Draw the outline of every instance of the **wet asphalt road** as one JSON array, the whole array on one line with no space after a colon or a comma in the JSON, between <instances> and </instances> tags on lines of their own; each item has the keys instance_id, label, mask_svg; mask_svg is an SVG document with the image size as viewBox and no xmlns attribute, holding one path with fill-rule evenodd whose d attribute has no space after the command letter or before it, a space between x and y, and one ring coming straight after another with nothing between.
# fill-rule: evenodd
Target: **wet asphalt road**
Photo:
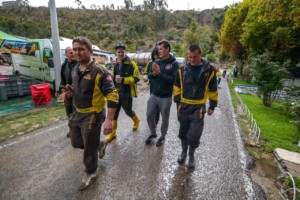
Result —
<instances>
[{"instance_id":1,"label":"wet asphalt road","mask_svg":"<svg viewBox=\"0 0 300 200\"><path fill-rule=\"evenodd\" d=\"M246 158L241 139L232 115L232 109L230 105L229 92L225 79L222 79L219 91L219 104L213 116L205 116L205 126L200 146L196 151L196 166L194 170L190 170L186 166L177 164L177 157L180 153L180 142L177 137L179 125L177 120L175 103L172 106L169 129L165 144L159 148L153 143L147 147L144 142L149 133L146 121L146 106L149 92L142 93L134 101L134 108L141 120L140 129L135 132L131 131L132 121L122 110L120 114L117 138L108 145L106 156L99 163L98 177L94 184L84 191L80 192L77 188L84 174L83 155L81 150L72 148L69 140L66 136L67 128L66 121L60 122L56 125L10 140L0 144L0 199L6 200L11 199L122 199L262 199L255 192L252 182L247 175L246 164Z\"/></svg>"}]
</instances>

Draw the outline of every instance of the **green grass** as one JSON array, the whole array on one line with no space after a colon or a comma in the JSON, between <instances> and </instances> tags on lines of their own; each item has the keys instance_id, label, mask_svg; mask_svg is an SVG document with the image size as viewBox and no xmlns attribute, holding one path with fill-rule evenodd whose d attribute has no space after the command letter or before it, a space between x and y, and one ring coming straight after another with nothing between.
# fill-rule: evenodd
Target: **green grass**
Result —
<instances>
[{"instance_id":1,"label":"green grass","mask_svg":"<svg viewBox=\"0 0 300 200\"><path fill-rule=\"evenodd\" d=\"M18 114L14 114L7 117L0 117L1 122L0 131L0 141L9 138L13 137L17 135L24 134L35 130L39 128L51 125L62 119L66 119L66 117L65 110L63 105L56 105L54 106L47 107L41 108L37 108L34 110L23 112Z\"/></svg>"},{"instance_id":2,"label":"green grass","mask_svg":"<svg viewBox=\"0 0 300 200\"><path fill-rule=\"evenodd\" d=\"M291 122L291 118L287 116L283 102L285 101L275 101L271 107L266 107L262 104L262 100L258 97L250 95L244 95L240 94L242 101L246 104L253 116L261 130L261 138L260 140L267 143L267 151L273 152L275 148L281 148L292 151L300 152L300 150L297 146L298 142L300 139L300 134L296 128ZM239 79L234 79L233 84L229 84L232 92L236 84L253 85ZM235 96L233 92L231 96ZM234 97L232 101L236 101Z\"/></svg>"},{"instance_id":3,"label":"green grass","mask_svg":"<svg viewBox=\"0 0 300 200\"><path fill-rule=\"evenodd\" d=\"M239 78L234 78L233 81L233 87L234 87L238 84L240 84L248 86L256 86L256 84L247 82Z\"/></svg>"}]
</instances>

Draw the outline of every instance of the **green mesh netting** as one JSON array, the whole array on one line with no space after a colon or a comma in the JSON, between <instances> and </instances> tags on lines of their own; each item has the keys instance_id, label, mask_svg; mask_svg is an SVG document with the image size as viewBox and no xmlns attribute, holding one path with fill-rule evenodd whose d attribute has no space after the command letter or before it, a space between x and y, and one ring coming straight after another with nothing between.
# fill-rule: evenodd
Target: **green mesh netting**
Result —
<instances>
[{"instance_id":1,"label":"green mesh netting","mask_svg":"<svg viewBox=\"0 0 300 200\"><path fill-rule=\"evenodd\" d=\"M34 104L31 96L25 96L27 97L22 97L14 98L4 101L0 101L0 116L5 116L10 114L17 113L25 111L30 110L37 108ZM57 102L58 101L54 98L53 97L50 104L38 106L39 107L43 107L56 104Z\"/></svg>"}]
</instances>

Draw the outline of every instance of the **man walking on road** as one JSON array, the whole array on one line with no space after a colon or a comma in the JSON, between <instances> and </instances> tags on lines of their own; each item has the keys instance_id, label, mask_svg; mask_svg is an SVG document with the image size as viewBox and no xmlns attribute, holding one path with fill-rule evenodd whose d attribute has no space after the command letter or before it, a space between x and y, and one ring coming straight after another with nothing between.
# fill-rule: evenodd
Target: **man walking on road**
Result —
<instances>
[{"instance_id":1,"label":"man walking on road","mask_svg":"<svg viewBox=\"0 0 300 200\"><path fill-rule=\"evenodd\" d=\"M178 119L180 124L179 133L179 137L181 140L182 151L178 158L178 163L184 163L186 159L188 147L189 147L189 158L188 165L191 169L195 167L195 162L194 155L195 149L199 146L204 124L204 116L206 112L206 102L209 97L209 106L207 113L209 116L213 114L214 109L217 105L218 97L216 72L213 66L211 66L209 62L201 58L202 54L202 51L199 45L191 45L188 49L188 56L189 62L186 67L182 67L178 70L176 79L174 85L174 100L178 106Z\"/></svg>"},{"instance_id":2,"label":"man walking on road","mask_svg":"<svg viewBox=\"0 0 300 200\"><path fill-rule=\"evenodd\" d=\"M176 75L177 70L179 65L175 58L170 54L171 48L169 41L164 40L158 43L158 50L160 59L156 60L152 65L150 72L148 73L148 77L151 82L152 86L152 91L147 104L147 120L150 131L150 136L146 139L145 143L150 144L152 139L157 138L156 127L157 125L155 119L156 113L159 112L162 117L161 131L161 135L157 142L156 141L156 146L160 146L164 143L166 134L168 130L170 109L172 102L172 96L173 86Z\"/></svg>"},{"instance_id":3,"label":"man walking on road","mask_svg":"<svg viewBox=\"0 0 300 200\"><path fill-rule=\"evenodd\" d=\"M113 75L115 85L118 91L119 97L119 103L116 109L115 116L114 114L113 128L112 132L105 138L105 142L109 142L116 137L117 126L117 122L120 110L123 108L126 114L131 118L134 123L132 128L134 131L138 129L140 120L132 108L133 97L137 97L137 85L136 83L140 80L139 76L139 72L137 64L133 61L131 61L129 57L125 55L125 49L126 49L125 45L121 43L117 43L116 48L117 61L114 65L112 69L112 77Z\"/></svg>"},{"instance_id":4,"label":"man walking on road","mask_svg":"<svg viewBox=\"0 0 300 200\"><path fill-rule=\"evenodd\" d=\"M77 37L73 39L73 49L76 59L79 63L74 69L72 73L72 87L67 87L67 95L73 94L75 110L69 120L70 133L72 146L75 148L79 148L84 149L84 156L85 174L79 187L79 191L88 187L97 176L98 161L98 157L101 158L104 156L106 144L100 141L100 135L101 127L104 121L104 134L107 135L112 131L113 123L113 118L118 102L118 95L113 83L110 73L91 58L93 52L92 47L92 43L86 37ZM106 118L106 102L108 109Z\"/></svg>"}]
</instances>

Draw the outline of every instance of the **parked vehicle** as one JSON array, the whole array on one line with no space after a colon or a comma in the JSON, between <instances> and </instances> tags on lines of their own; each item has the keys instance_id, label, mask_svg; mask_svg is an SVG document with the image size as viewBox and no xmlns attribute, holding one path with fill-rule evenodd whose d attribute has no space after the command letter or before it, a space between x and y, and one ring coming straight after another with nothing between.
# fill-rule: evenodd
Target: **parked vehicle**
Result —
<instances>
[{"instance_id":1,"label":"parked vehicle","mask_svg":"<svg viewBox=\"0 0 300 200\"><path fill-rule=\"evenodd\" d=\"M47 82L51 84L51 88L54 89L55 83L55 72L53 58L53 47L51 39L31 39L33 40L28 40L23 43L19 43L18 46L12 48L11 55L12 55L13 71L14 74L19 75L35 78L37 80L43 82ZM60 44L61 64L66 57L65 54L65 48L68 46L72 46L72 40L67 38L60 38Z\"/></svg>"},{"instance_id":2,"label":"parked vehicle","mask_svg":"<svg viewBox=\"0 0 300 200\"><path fill-rule=\"evenodd\" d=\"M39 81L44 82L50 83L53 90L55 85L55 71L53 59L53 47L51 39L33 39L20 43L16 44L15 47L11 48L12 61L13 65L13 74L20 75L34 78ZM102 51L97 46L93 45L93 51L94 49L93 58L100 63L104 65L109 63L109 54ZM61 63L63 63L66 57L65 52L65 48L72 45L72 41L71 39L60 37L60 51Z\"/></svg>"}]
</instances>

